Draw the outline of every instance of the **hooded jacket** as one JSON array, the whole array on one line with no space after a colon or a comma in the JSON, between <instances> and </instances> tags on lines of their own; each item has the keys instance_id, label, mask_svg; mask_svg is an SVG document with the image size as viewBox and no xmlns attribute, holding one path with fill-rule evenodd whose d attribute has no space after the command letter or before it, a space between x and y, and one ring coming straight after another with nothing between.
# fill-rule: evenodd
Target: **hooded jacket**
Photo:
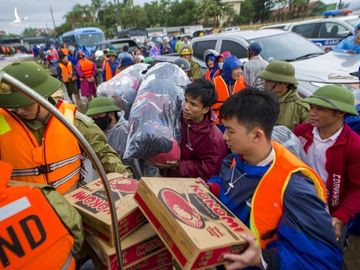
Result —
<instances>
[{"instance_id":1,"label":"hooded jacket","mask_svg":"<svg viewBox=\"0 0 360 270\"><path fill-rule=\"evenodd\" d=\"M226 156L227 152L225 142L223 139L221 131L215 126L216 115L210 110L204 117L204 119L199 123L194 123L181 117L182 134L181 151L181 155L178 168L176 172L174 171L169 172L171 176L192 177L200 177L205 180L211 177L211 176L219 173L221 163L223 158Z\"/></svg>"},{"instance_id":2,"label":"hooded jacket","mask_svg":"<svg viewBox=\"0 0 360 270\"><path fill-rule=\"evenodd\" d=\"M331 215L340 219L346 223L358 213L360 212L360 178L359 174L360 162L360 136L355 133L346 123L344 127L335 143L326 152L326 162L325 167L328 173L328 179L326 179L326 185L328 192L328 203ZM313 126L308 123L306 124L300 125L293 131L299 138L303 145L305 151L306 153L313 142Z\"/></svg>"}]
</instances>

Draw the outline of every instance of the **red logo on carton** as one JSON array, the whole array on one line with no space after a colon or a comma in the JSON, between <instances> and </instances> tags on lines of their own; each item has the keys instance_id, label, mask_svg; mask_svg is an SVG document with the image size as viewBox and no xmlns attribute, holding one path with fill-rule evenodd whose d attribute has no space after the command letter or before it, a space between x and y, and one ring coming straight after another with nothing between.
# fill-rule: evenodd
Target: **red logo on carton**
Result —
<instances>
[{"instance_id":1,"label":"red logo on carton","mask_svg":"<svg viewBox=\"0 0 360 270\"><path fill-rule=\"evenodd\" d=\"M111 179L110 184L111 190L116 191L122 193L130 194L134 194L136 191L138 185L138 181L128 178L122 178L121 177L117 178Z\"/></svg>"},{"instance_id":2,"label":"red logo on carton","mask_svg":"<svg viewBox=\"0 0 360 270\"><path fill-rule=\"evenodd\" d=\"M159 198L170 211L175 218L189 226L194 228L201 229L205 227L205 223L203 219L196 210L192 208L188 201L180 194L173 190L168 188L165 188L159 191Z\"/></svg>"}]
</instances>

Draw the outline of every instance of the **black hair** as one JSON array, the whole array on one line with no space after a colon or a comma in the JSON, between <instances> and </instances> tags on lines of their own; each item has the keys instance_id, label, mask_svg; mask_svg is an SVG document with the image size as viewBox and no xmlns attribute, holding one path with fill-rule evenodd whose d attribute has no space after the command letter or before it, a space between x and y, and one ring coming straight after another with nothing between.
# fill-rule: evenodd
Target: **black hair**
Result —
<instances>
[{"instance_id":1,"label":"black hair","mask_svg":"<svg viewBox=\"0 0 360 270\"><path fill-rule=\"evenodd\" d=\"M214 104L217 99L217 97L215 89L213 83L206 79L202 78L194 80L192 83L189 84L185 90L185 96L189 96L194 98L201 97L201 101L204 107L210 107Z\"/></svg>"},{"instance_id":2,"label":"black hair","mask_svg":"<svg viewBox=\"0 0 360 270\"><path fill-rule=\"evenodd\" d=\"M258 126L263 129L265 134L268 139L271 139L272 130L278 118L280 108L279 101L276 95L269 91L261 91L252 87L248 87L243 90L231 96L225 102L222 106L220 112L220 119L235 117L239 123L243 124L249 131Z\"/></svg>"},{"instance_id":3,"label":"black hair","mask_svg":"<svg viewBox=\"0 0 360 270\"><path fill-rule=\"evenodd\" d=\"M127 52L129 50L129 46L128 45L124 45L123 48L123 52Z\"/></svg>"}]
</instances>

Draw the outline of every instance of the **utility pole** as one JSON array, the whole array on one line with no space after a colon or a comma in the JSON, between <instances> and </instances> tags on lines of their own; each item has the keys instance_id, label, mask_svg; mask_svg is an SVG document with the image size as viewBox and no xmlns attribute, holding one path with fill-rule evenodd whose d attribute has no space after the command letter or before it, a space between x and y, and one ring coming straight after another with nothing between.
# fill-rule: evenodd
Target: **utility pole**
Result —
<instances>
[{"instance_id":1,"label":"utility pole","mask_svg":"<svg viewBox=\"0 0 360 270\"><path fill-rule=\"evenodd\" d=\"M119 0L114 0L114 3L116 7L116 18L117 16L116 20L117 24L116 31L116 36L118 31L120 28L121 30L121 24L120 9L120 5Z\"/></svg>"},{"instance_id":2,"label":"utility pole","mask_svg":"<svg viewBox=\"0 0 360 270\"><path fill-rule=\"evenodd\" d=\"M342 0L339 0L338 9L342 9Z\"/></svg>"},{"instance_id":3,"label":"utility pole","mask_svg":"<svg viewBox=\"0 0 360 270\"><path fill-rule=\"evenodd\" d=\"M54 28L55 34L56 32L56 27L54 18L53 13L51 6L50 5L50 10L52 18Z\"/></svg>"}]
</instances>

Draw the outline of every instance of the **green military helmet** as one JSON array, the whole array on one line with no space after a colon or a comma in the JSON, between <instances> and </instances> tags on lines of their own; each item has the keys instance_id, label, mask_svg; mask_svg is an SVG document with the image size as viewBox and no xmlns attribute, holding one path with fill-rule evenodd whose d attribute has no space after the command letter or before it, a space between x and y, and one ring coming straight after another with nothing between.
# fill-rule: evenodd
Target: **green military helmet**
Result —
<instances>
[{"instance_id":1,"label":"green military helmet","mask_svg":"<svg viewBox=\"0 0 360 270\"><path fill-rule=\"evenodd\" d=\"M115 105L111 98L102 96L101 97L97 97L91 100L89 103L88 109L86 113L87 116L92 116L98 114L110 112L117 112L121 110L120 108Z\"/></svg>"},{"instance_id":2,"label":"green military helmet","mask_svg":"<svg viewBox=\"0 0 360 270\"><path fill-rule=\"evenodd\" d=\"M12 76L31 88L44 97L48 97L59 89L61 85L61 82L55 78L50 76L41 66L32 62L13 62L1 70ZM0 107L11 108L25 107L30 105L35 102L16 90L6 83L2 82L0 85Z\"/></svg>"},{"instance_id":3,"label":"green military helmet","mask_svg":"<svg viewBox=\"0 0 360 270\"><path fill-rule=\"evenodd\" d=\"M331 109L340 111L354 115L358 116L355 106L355 98L353 93L348 89L340 86L334 85L327 85L321 87L314 92L310 97L304 99L304 102L314 105Z\"/></svg>"},{"instance_id":4,"label":"green military helmet","mask_svg":"<svg viewBox=\"0 0 360 270\"><path fill-rule=\"evenodd\" d=\"M296 78L295 77L295 69L293 65L284 61L273 61L261 72L258 75L259 78L266 80L277 82L289 83L290 84L297 85L298 83Z\"/></svg>"},{"instance_id":5,"label":"green military helmet","mask_svg":"<svg viewBox=\"0 0 360 270\"><path fill-rule=\"evenodd\" d=\"M117 57L117 53L113 50L109 50L106 54L107 58L108 57L112 56Z\"/></svg>"}]
</instances>

